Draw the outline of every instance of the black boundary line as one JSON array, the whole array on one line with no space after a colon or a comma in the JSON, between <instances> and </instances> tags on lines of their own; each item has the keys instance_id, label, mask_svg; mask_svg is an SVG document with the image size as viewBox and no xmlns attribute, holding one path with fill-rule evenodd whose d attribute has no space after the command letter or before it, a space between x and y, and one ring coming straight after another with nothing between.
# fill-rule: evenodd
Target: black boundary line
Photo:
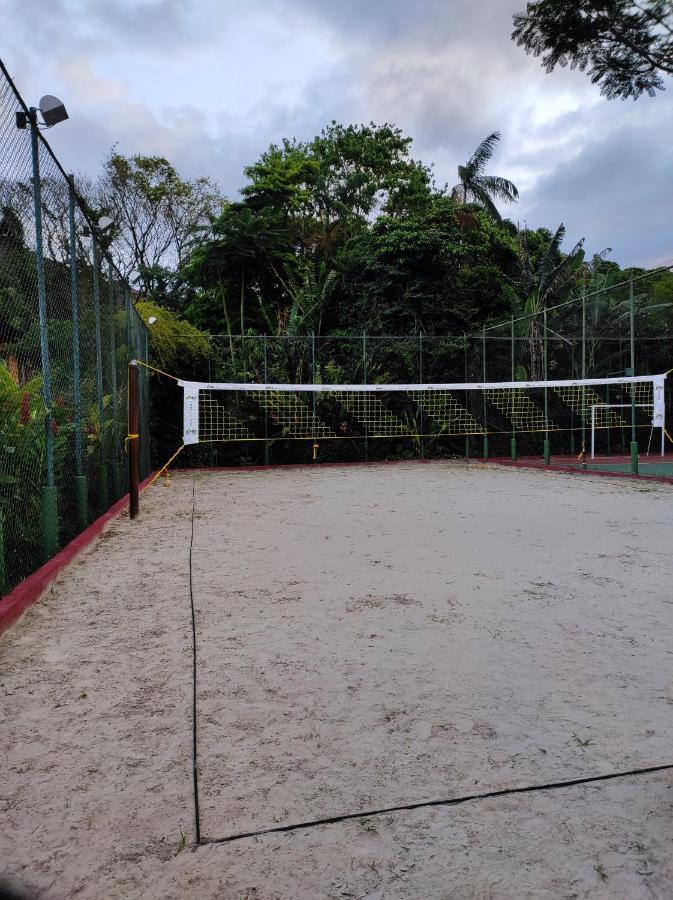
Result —
<instances>
[{"instance_id":1,"label":"black boundary line","mask_svg":"<svg viewBox=\"0 0 673 900\"><path fill-rule=\"evenodd\" d=\"M192 643L192 655L193 659L192 672L192 766L194 808L195 840L197 845L202 843L201 837L198 780L197 739L197 648L195 614L192 571L193 567L192 563L193 555L195 504L195 480L192 478L192 497L191 530L189 552L189 590L191 613Z\"/></svg>"},{"instance_id":2,"label":"black boundary line","mask_svg":"<svg viewBox=\"0 0 673 900\"><path fill-rule=\"evenodd\" d=\"M255 831L234 834L221 838L204 839L202 845L231 843L240 840L265 835L291 832L302 829L307 829L375 816L432 807L447 807L461 805L469 802L547 790L553 790L666 771L673 769L673 763L586 777L556 782L503 789L445 799L431 800L327 817L293 824L272 827Z\"/></svg>"}]
</instances>

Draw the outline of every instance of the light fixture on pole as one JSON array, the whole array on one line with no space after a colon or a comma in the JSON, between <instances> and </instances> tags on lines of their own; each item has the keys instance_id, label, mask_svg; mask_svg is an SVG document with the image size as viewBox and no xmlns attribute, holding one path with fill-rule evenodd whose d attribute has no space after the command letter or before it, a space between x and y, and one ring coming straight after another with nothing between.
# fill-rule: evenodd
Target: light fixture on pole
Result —
<instances>
[{"instance_id":1,"label":"light fixture on pole","mask_svg":"<svg viewBox=\"0 0 673 900\"><path fill-rule=\"evenodd\" d=\"M68 118L64 104L57 98L46 94L40 101L39 107L31 107L28 111L24 109L16 112L16 125L21 130L30 125L35 226L35 249L42 374L42 389L46 412L45 422L46 454L46 484L43 490L43 544L45 560L54 555L58 548L58 524L57 491L55 484L54 459L54 444L50 366L47 321L47 310L42 225L42 204L39 159L38 111L42 118L42 127L49 128Z\"/></svg>"}]
</instances>

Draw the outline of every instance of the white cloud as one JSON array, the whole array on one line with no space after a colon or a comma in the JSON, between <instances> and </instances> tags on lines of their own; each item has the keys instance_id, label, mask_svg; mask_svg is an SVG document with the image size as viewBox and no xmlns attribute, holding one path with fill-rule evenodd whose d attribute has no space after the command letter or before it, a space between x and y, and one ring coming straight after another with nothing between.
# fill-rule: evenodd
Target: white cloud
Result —
<instances>
[{"instance_id":1,"label":"white cloud","mask_svg":"<svg viewBox=\"0 0 673 900\"><path fill-rule=\"evenodd\" d=\"M514 219L554 227L564 218L570 235L586 235L590 249L612 244L621 263L646 263L668 252L673 213L665 198L671 175L672 107L668 95L626 103L605 101L582 73L562 70L549 75L510 40L512 0L476 4L471 0L367 0L191 0L50 0L11 0L3 21L14 39L5 60L30 103L47 91L63 96L72 119L49 135L66 168L80 168L92 176L113 143L126 153L155 153L167 156L187 175L207 174L219 180L232 197L243 182L242 166L254 161L268 144L289 136L308 140L333 118L343 122L391 121L414 138L413 155L434 166L438 183L454 183L456 167L488 132L499 129L504 137L492 170L513 179L522 192L521 204L506 211Z\"/></svg>"}]
</instances>

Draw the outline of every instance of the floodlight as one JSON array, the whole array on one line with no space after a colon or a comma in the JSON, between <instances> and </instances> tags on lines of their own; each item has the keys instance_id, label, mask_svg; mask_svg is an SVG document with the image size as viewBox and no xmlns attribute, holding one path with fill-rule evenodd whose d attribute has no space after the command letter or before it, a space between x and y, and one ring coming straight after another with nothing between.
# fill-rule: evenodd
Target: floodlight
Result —
<instances>
[{"instance_id":1,"label":"floodlight","mask_svg":"<svg viewBox=\"0 0 673 900\"><path fill-rule=\"evenodd\" d=\"M45 125L49 128L67 119L68 115L64 104L57 97L50 95L46 95L41 98L38 107L43 119Z\"/></svg>"},{"instance_id":2,"label":"floodlight","mask_svg":"<svg viewBox=\"0 0 673 900\"><path fill-rule=\"evenodd\" d=\"M114 220L108 216L102 216L98 219L97 226L97 230L101 232L106 231L114 225Z\"/></svg>"},{"instance_id":3,"label":"floodlight","mask_svg":"<svg viewBox=\"0 0 673 900\"><path fill-rule=\"evenodd\" d=\"M155 316L150 316L148 320L148 325L152 326L153 325L157 322L157 317Z\"/></svg>"}]
</instances>

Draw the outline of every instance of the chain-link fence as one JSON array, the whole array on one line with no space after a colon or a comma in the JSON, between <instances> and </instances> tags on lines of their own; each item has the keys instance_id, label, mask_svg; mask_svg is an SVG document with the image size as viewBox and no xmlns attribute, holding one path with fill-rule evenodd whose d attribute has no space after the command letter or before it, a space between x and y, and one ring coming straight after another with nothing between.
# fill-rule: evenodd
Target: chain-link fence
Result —
<instances>
[{"instance_id":1,"label":"chain-link fence","mask_svg":"<svg viewBox=\"0 0 673 900\"><path fill-rule=\"evenodd\" d=\"M583 293L569 301L507 320L469 335L445 336L311 336L226 335L210 337L210 353L200 372L179 372L183 377L212 382L351 384L365 383L392 384L513 382L615 377L660 374L673 367L672 304L660 301L658 283L666 268ZM402 421L398 435L375 439L364 429L354 438L318 439L320 461L451 456L488 457L525 456L573 464L584 446L588 451L591 441L591 396L572 401L551 389L532 397L525 417L520 407L509 424L503 398L477 392L462 395L467 414L480 425L470 434L428 434L399 410L391 410ZM619 387L605 387L599 403L615 405L610 427L596 429L594 436L596 456L611 456L610 468L629 470L633 443L638 446L642 473L673 475L672 458L658 459L661 435L652 433L652 408L634 403L634 410L626 408L631 399ZM314 437L307 429L304 440L283 439L276 425L280 412L267 404L257 411L256 420L268 437L192 446L183 456L182 464L225 465L312 461ZM178 388L170 395L156 428L166 428L166 446L172 448L178 441L177 425L170 419L180 399ZM672 394L666 391L667 421L673 421ZM609 465L588 460L587 465Z\"/></svg>"},{"instance_id":2,"label":"chain-link fence","mask_svg":"<svg viewBox=\"0 0 673 900\"><path fill-rule=\"evenodd\" d=\"M609 378L633 375L661 374L673 368L673 303L660 301L660 280L670 269L664 268L621 280L593 290L586 290L568 301L529 312L467 336L465 342L466 380L506 381ZM608 387L605 402L615 411L613 427L600 429L594 434L596 456L629 457L634 444L643 459L641 470L650 474L673 475L673 461L653 458L660 451L659 434L655 438L651 425L651 409L645 405L629 407L629 401L615 388L613 397ZM585 448L589 452L591 441L591 403L587 400L575 409L568 429L551 435L545 428L538 435L518 435L518 454L531 456L544 453L544 441L548 440L547 454L575 457ZM510 435L503 434L489 440L490 455L508 456ZM544 414L552 423L559 396L549 391ZM671 422L673 407L671 390L666 390L667 421ZM630 470L630 463L615 461L611 468ZM610 465L595 462L596 467Z\"/></svg>"},{"instance_id":3,"label":"chain-link fence","mask_svg":"<svg viewBox=\"0 0 673 900\"><path fill-rule=\"evenodd\" d=\"M39 129L36 112L28 108L0 62L0 594L31 573L126 492L125 440L126 436L127 367L130 358L148 359L148 331L134 308L131 289L116 272L104 251L105 239L78 198L73 178L67 176ZM141 459L143 476L150 470L148 382L143 374Z\"/></svg>"}]
</instances>

